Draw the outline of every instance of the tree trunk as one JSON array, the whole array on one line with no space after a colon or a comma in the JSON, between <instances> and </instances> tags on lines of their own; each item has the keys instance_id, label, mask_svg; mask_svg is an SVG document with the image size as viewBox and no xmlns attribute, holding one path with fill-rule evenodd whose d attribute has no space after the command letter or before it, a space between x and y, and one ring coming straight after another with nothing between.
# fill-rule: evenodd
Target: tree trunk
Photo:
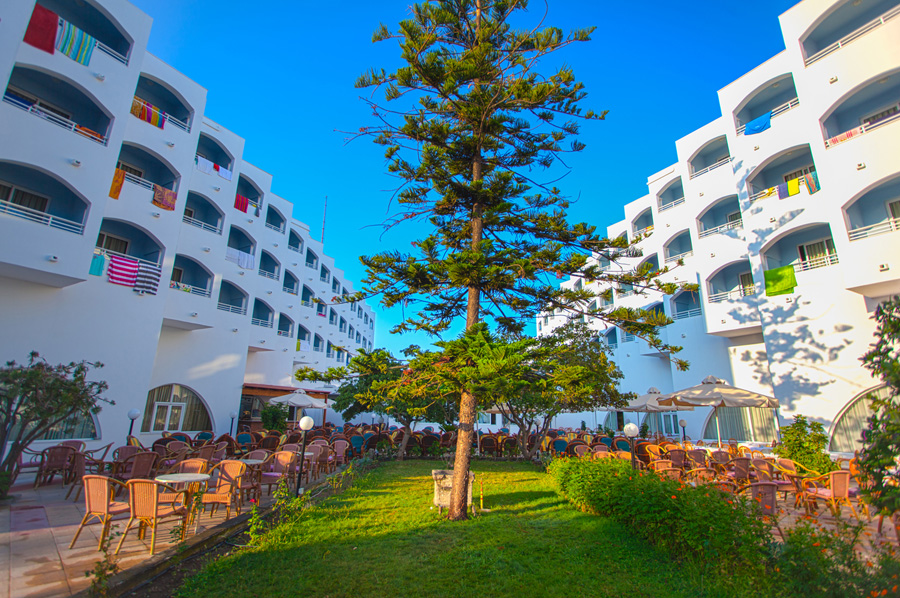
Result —
<instances>
[{"instance_id":1,"label":"tree trunk","mask_svg":"<svg viewBox=\"0 0 900 598\"><path fill-rule=\"evenodd\" d=\"M398 460L403 460L405 456L406 452L406 448L409 440L412 433L409 424L404 424L403 430L404 434L403 439L399 448L398 449Z\"/></svg>"}]
</instances>

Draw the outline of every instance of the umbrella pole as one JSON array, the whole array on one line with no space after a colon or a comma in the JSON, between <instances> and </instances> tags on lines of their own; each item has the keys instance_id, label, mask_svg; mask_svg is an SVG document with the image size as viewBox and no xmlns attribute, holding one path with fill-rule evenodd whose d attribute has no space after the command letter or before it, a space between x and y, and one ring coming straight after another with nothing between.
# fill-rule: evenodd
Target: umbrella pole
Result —
<instances>
[{"instance_id":1,"label":"umbrella pole","mask_svg":"<svg viewBox=\"0 0 900 598\"><path fill-rule=\"evenodd\" d=\"M716 419L717 441L718 439L719 448L721 448L721 437L719 419L718 410L718 406L714 407L714 414Z\"/></svg>"}]
</instances>

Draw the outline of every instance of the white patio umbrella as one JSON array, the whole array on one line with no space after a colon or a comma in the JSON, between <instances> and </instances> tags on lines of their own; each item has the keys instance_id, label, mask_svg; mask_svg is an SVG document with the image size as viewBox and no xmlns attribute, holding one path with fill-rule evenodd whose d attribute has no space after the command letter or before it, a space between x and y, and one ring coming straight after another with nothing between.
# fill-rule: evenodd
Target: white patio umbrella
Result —
<instances>
[{"instance_id":1,"label":"white patio umbrella","mask_svg":"<svg viewBox=\"0 0 900 598\"><path fill-rule=\"evenodd\" d=\"M679 411L694 411L694 406L679 405L663 406L658 403L659 398L663 396L660 390L654 387L648 389L647 394L641 395L629 402L628 406L618 409L622 411L645 413L644 421L652 413Z\"/></svg>"},{"instance_id":2,"label":"white patio umbrella","mask_svg":"<svg viewBox=\"0 0 900 598\"><path fill-rule=\"evenodd\" d=\"M779 404L776 398L751 391L732 386L725 381L712 376L707 376L699 385L663 395L657 400L660 406L669 406L673 405L699 407L713 407L716 419L717 437L719 444L721 440L718 407L724 407L778 408Z\"/></svg>"},{"instance_id":3,"label":"white patio umbrella","mask_svg":"<svg viewBox=\"0 0 900 598\"><path fill-rule=\"evenodd\" d=\"M282 404L304 409L323 409L323 426L325 421L326 411L328 407L327 402L313 397L300 390L288 394L274 397L269 400L270 403Z\"/></svg>"}]
</instances>

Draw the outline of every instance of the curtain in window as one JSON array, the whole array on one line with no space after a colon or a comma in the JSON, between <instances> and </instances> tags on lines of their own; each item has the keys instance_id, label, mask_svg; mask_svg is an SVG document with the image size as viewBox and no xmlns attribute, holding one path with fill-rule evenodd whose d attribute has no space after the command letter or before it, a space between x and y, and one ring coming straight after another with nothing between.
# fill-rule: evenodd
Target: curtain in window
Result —
<instances>
[{"instance_id":1,"label":"curtain in window","mask_svg":"<svg viewBox=\"0 0 900 598\"><path fill-rule=\"evenodd\" d=\"M43 434L37 437L35 440L59 440L76 439L93 440L98 438L95 423L91 415L81 414L74 414L74 415L60 423L52 427ZM18 433L18 424L14 429L14 433Z\"/></svg>"},{"instance_id":2,"label":"curtain in window","mask_svg":"<svg viewBox=\"0 0 900 598\"><path fill-rule=\"evenodd\" d=\"M152 423L154 430L179 431L177 427L172 427L171 421L177 422L177 417L173 419L169 417L171 410L157 409L157 404L170 404L177 409L181 409L180 404L184 404L184 412L181 424L180 431L198 432L212 429L211 419L207 410L199 396L188 388L178 385L165 385L151 390L148 395L141 431L150 432ZM159 422L155 421L158 416Z\"/></svg>"},{"instance_id":3,"label":"curtain in window","mask_svg":"<svg viewBox=\"0 0 900 598\"><path fill-rule=\"evenodd\" d=\"M12 203L41 212L46 210L48 203L48 198L43 197L20 189L16 189L13 195Z\"/></svg>"},{"instance_id":4,"label":"curtain in window","mask_svg":"<svg viewBox=\"0 0 900 598\"><path fill-rule=\"evenodd\" d=\"M740 442L772 442L776 437L773 411L769 409L738 407L720 407L718 410L720 430L723 441L732 438ZM710 416L703 434L704 439L716 440L716 417Z\"/></svg>"}]
</instances>

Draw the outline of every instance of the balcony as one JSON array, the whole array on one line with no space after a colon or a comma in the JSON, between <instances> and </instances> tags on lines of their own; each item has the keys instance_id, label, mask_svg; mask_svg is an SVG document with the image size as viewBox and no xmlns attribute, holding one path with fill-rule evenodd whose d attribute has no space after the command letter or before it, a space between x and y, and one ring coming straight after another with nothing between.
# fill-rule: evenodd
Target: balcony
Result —
<instances>
[{"instance_id":1,"label":"balcony","mask_svg":"<svg viewBox=\"0 0 900 598\"><path fill-rule=\"evenodd\" d=\"M25 220L52 228L81 235L84 233L84 222L88 209L88 204L55 178L37 170L17 164L0 163L0 214Z\"/></svg>"},{"instance_id":2,"label":"balcony","mask_svg":"<svg viewBox=\"0 0 900 598\"><path fill-rule=\"evenodd\" d=\"M685 230L673 237L664 247L665 263L673 263L693 255L693 249L689 231Z\"/></svg>"},{"instance_id":3,"label":"balcony","mask_svg":"<svg viewBox=\"0 0 900 598\"><path fill-rule=\"evenodd\" d=\"M251 318L251 324L257 326L267 328L273 328L273 321L259 318Z\"/></svg>"},{"instance_id":4,"label":"balcony","mask_svg":"<svg viewBox=\"0 0 900 598\"><path fill-rule=\"evenodd\" d=\"M835 253L831 253L822 255L799 261L793 264L795 272L802 272L838 264L839 262L838 255Z\"/></svg>"},{"instance_id":5,"label":"balcony","mask_svg":"<svg viewBox=\"0 0 900 598\"><path fill-rule=\"evenodd\" d=\"M775 156L748 176L747 187L750 201L754 202L767 197L778 197L782 199L799 194L802 190L811 195L819 191L819 182L815 173L816 169L808 144L786 150Z\"/></svg>"},{"instance_id":6,"label":"balcony","mask_svg":"<svg viewBox=\"0 0 900 598\"><path fill-rule=\"evenodd\" d=\"M710 206L706 211L702 213L698 219L698 238L704 238L712 235L725 233L727 231L742 227L742 218L737 195L732 195L721 199Z\"/></svg>"},{"instance_id":7,"label":"balcony","mask_svg":"<svg viewBox=\"0 0 900 598\"><path fill-rule=\"evenodd\" d=\"M680 177L668 184L658 195L658 208L660 212L670 209L685 202L684 192L682 182Z\"/></svg>"},{"instance_id":8,"label":"balcony","mask_svg":"<svg viewBox=\"0 0 900 598\"><path fill-rule=\"evenodd\" d=\"M94 49L112 58L117 62L127 66L129 62L131 43L121 31L117 24L91 3L85 2L70 2L63 0L43 0L39 3L46 9L55 13L58 19L93 38L95 45ZM90 59L84 62L88 67Z\"/></svg>"},{"instance_id":9,"label":"balcony","mask_svg":"<svg viewBox=\"0 0 900 598\"><path fill-rule=\"evenodd\" d=\"M207 174L218 174L220 177L230 181L232 178L232 174L231 170L234 164L234 157L222 144L212 137L201 131L198 139L198 143L195 156L195 163L196 169Z\"/></svg>"},{"instance_id":10,"label":"balcony","mask_svg":"<svg viewBox=\"0 0 900 598\"><path fill-rule=\"evenodd\" d=\"M253 210L258 218L260 214L260 209L263 193L249 178L241 174L238 179L235 208L247 213ZM240 204L246 200L246 206Z\"/></svg>"},{"instance_id":11,"label":"balcony","mask_svg":"<svg viewBox=\"0 0 900 598\"><path fill-rule=\"evenodd\" d=\"M727 143L725 136L722 136L707 143L696 152L689 160L690 180L705 174L730 163L731 159Z\"/></svg>"},{"instance_id":12,"label":"balcony","mask_svg":"<svg viewBox=\"0 0 900 598\"><path fill-rule=\"evenodd\" d=\"M279 280L280 264L273 256L263 249L260 256L259 275L274 280Z\"/></svg>"},{"instance_id":13,"label":"balcony","mask_svg":"<svg viewBox=\"0 0 900 598\"><path fill-rule=\"evenodd\" d=\"M292 230L291 229L289 236L288 249L295 252L303 254L303 241L299 234Z\"/></svg>"},{"instance_id":14,"label":"balcony","mask_svg":"<svg viewBox=\"0 0 900 598\"><path fill-rule=\"evenodd\" d=\"M195 192L188 192L186 204L183 218L183 222L190 225L215 234L221 235L223 231L222 226L224 216L213 203L203 196Z\"/></svg>"},{"instance_id":15,"label":"balcony","mask_svg":"<svg viewBox=\"0 0 900 598\"><path fill-rule=\"evenodd\" d=\"M170 288L203 297L210 297L213 278L212 273L207 270L198 262L184 255L176 254L170 284Z\"/></svg>"},{"instance_id":16,"label":"balcony","mask_svg":"<svg viewBox=\"0 0 900 598\"><path fill-rule=\"evenodd\" d=\"M104 218L101 225L96 244L97 248L105 253L127 257L138 262L155 265L161 265L163 257L164 250L160 242L142 230L127 222L112 219Z\"/></svg>"},{"instance_id":17,"label":"balcony","mask_svg":"<svg viewBox=\"0 0 900 598\"><path fill-rule=\"evenodd\" d=\"M131 114L137 118L163 130L167 124L187 133L191 132L191 119L193 111L180 97L176 92L165 83L146 74L140 74L132 105Z\"/></svg>"},{"instance_id":18,"label":"balcony","mask_svg":"<svg viewBox=\"0 0 900 598\"><path fill-rule=\"evenodd\" d=\"M274 320L274 311L271 307L261 300L257 298L254 301L253 311L251 315L251 324L257 326L267 328L273 328Z\"/></svg>"},{"instance_id":19,"label":"balcony","mask_svg":"<svg viewBox=\"0 0 900 598\"><path fill-rule=\"evenodd\" d=\"M900 177L896 177L880 184L867 192L844 209L849 228L848 235L851 242L893 232L900 230Z\"/></svg>"},{"instance_id":20,"label":"balcony","mask_svg":"<svg viewBox=\"0 0 900 598\"><path fill-rule=\"evenodd\" d=\"M256 243L247 233L237 227L232 226L230 230L226 249L225 260L237 264L239 268L246 270L252 270L256 269L254 255Z\"/></svg>"},{"instance_id":21,"label":"balcony","mask_svg":"<svg viewBox=\"0 0 900 598\"><path fill-rule=\"evenodd\" d=\"M643 236L648 235L653 231L654 225L652 215L652 211L648 208L632 221L632 238L644 237Z\"/></svg>"},{"instance_id":22,"label":"balcony","mask_svg":"<svg viewBox=\"0 0 900 598\"><path fill-rule=\"evenodd\" d=\"M799 99L796 97L771 109L770 114L770 118L774 118L783 114L799 106ZM737 126L736 133L738 137L745 134L746 124L741 124Z\"/></svg>"},{"instance_id":23,"label":"balcony","mask_svg":"<svg viewBox=\"0 0 900 598\"><path fill-rule=\"evenodd\" d=\"M267 208L266 220L265 224L266 228L270 229L282 234L285 232L286 220L276 209L269 205Z\"/></svg>"},{"instance_id":24,"label":"balcony","mask_svg":"<svg viewBox=\"0 0 900 598\"><path fill-rule=\"evenodd\" d=\"M841 7L817 25L813 31L800 41L805 54L805 65L809 66L879 28L889 21L900 15L900 7L892 0L861 3L847 2Z\"/></svg>"},{"instance_id":25,"label":"balcony","mask_svg":"<svg viewBox=\"0 0 900 598\"><path fill-rule=\"evenodd\" d=\"M153 200L153 194L157 187L177 193L180 178L178 173L167 164L161 161L155 156L136 145L128 144L122 144L116 168L124 173L124 181L130 184L152 192L144 196ZM114 199L118 199L118 194L111 193ZM173 194L172 202L176 201Z\"/></svg>"},{"instance_id":26,"label":"balcony","mask_svg":"<svg viewBox=\"0 0 900 598\"><path fill-rule=\"evenodd\" d=\"M796 274L839 264L839 259L833 241L831 230L829 224L817 224L796 229L780 239L761 252L766 270L771 270L787 266L792 266Z\"/></svg>"},{"instance_id":27,"label":"balcony","mask_svg":"<svg viewBox=\"0 0 900 598\"><path fill-rule=\"evenodd\" d=\"M248 296L245 292L235 285L227 281L223 280L221 284L217 309L227 312L239 315L247 315Z\"/></svg>"},{"instance_id":28,"label":"balcony","mask_svg":"<svg viewBox=\"0 0 900 598\"><path fill-rule=\"evenodd\" d=\"M293 273L286 269L285 274L285 280L283 288L284 292L294 295L298 295L299 293L300 285L299 280Z\"/></svg>"},{"instance_id":29,"label":"balcony","mask_svg":"<svg viewBox=\"0 0 900 598\"><path fill-rule=\"evenodd\" d=\"M900 72L871 81L853 93L833 110L829 116L823 120L826 148L830 148L856 138L894 122L900 121Z\"/></svg>"}]
</instances>

